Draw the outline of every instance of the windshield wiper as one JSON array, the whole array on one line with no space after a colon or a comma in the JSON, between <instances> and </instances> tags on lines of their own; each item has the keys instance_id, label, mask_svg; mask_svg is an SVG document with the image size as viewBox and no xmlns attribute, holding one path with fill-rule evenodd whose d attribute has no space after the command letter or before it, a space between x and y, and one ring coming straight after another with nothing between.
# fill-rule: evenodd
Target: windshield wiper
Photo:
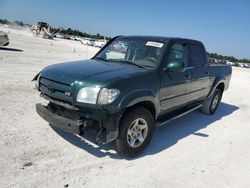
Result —
<instances>
[{"instance_id":1,"label":"windshield wiper","mask_svg":"<svg viewBox=\"0 0 250 188\"><path fill-rule=\"evenodd\" d=\"M98 59L106 62L110 62L106 59L101 57L96 57L93 59Z\"/></svg>"},{"instance_id":2,"label":"windshield wiper","mask_svg":"<svg viewBox=\"0 0 250 188\"><path fill-rule=\"evenodd\" d=\"M118 62L126 63L132 65L142 68L148 69L146 68L148 67L138 64L137 64L131 61L127 60L119 60Z\"/></svg>"}]
</instances>

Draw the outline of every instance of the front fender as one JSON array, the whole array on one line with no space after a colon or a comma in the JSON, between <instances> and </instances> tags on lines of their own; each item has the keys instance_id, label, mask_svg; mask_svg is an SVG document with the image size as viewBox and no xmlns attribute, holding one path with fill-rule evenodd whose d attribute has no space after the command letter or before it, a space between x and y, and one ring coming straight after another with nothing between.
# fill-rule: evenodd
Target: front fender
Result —
<instances>
[{"instance_id":1,"label":"front fender","mask_svg":"<svg viewBox=\"0 0 250 188\"><path fill-rule=\"evenodd\" d=\"M153 103L154 106L157 112L157 98L156 93L155 93L151 90L137 90L132 92L131 92L127 94L121 99L119 103L119 107L124 108L132 106L140 102L145 102L147 101Z\"/></svg>"},{"instance_id":2,"label":"front fender","mask_svg":"<svg viewBox=\"0 0 250 188\"><path fill-rule=\"evenodd\" d=\"M39 73L35 75L33 79L30 81L36 81L38 77L41 72L39 72Z\"/></svg>"}]
</instances>

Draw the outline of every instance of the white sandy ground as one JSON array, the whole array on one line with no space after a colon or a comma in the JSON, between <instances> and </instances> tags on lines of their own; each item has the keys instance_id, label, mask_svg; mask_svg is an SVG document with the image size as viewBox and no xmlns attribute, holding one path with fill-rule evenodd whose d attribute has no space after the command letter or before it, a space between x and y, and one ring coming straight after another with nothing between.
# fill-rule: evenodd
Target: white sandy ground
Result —
<instances>
[{"instance_id":1,"label":"white sandy ground","mask_svg":"<svg viewBox=\"0 0 250 188\"><path fill-rule=\"evenodd\" d=\"M93 47L88 47L82 46L79 42L55 39L54 41L34 37L27 31L21 31L0 27L4 31L9 32L10 46L0 49L0 187L62 187L66 186L75 187L182 187L250 187L250 69L233 68L233 74L229 90L224 94L222 102L217 111L213 116L204 115L198 111L176 120L163 127L156 129L152 142L144 154L134 159L126 159L118 157L110 145L100 148L86 143L77 137L59 130L54 130L35 113L35 104L41 101L37 91L33 89L34 85L30 81L36 73L46 66L55 63L81 59L94 55L98 49ZM31 166L23 166L24 164L31 162Z\"/></svg>"}]
</instances>

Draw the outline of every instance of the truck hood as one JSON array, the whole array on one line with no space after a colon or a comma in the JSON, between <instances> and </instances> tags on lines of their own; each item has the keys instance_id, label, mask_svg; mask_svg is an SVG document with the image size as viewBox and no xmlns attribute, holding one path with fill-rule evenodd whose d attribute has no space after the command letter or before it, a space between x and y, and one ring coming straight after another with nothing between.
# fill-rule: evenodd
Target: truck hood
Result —
<instances>
[{"instance_id":1,"label":"truck hood","mask_svg":"<svg viewBox=\"0 0 250 188\"><path fill-rule=\"evenodd\" d=\"M77 61L57 64L49 66L42 70L41 76L64 84L71 85L75 83L81 83L85 86L95 85L106 86L114 81L116 81L122 78L129 77L134 74L140 72L145 72L145 69L140 68L132 65L123 64L121 63L107 62L100 60L86 60L84 61Z\"/></svg>"}]
</instances>

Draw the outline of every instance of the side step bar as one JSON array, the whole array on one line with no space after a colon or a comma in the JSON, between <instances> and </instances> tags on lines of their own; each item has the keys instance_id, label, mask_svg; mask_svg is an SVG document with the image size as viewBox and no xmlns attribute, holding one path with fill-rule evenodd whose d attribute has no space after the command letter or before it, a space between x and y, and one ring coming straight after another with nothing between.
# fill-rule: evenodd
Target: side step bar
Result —
<instances>
[{"instance_id":1,"label":"side step bar","mask_svg":"<svg viewBox=\"0 0 250 188\"><path fill-rule=\"evenodd\" d=\"M202 104L197 104L199 105L195 105L194 107L186 109L185 111L183 110L180 112L173 115L170 115L169 117L162 121L156 121L156 127L159 127L164 125L169 122L185 115L198 109L202 107Z\"/></svg>"}]
</instances>

